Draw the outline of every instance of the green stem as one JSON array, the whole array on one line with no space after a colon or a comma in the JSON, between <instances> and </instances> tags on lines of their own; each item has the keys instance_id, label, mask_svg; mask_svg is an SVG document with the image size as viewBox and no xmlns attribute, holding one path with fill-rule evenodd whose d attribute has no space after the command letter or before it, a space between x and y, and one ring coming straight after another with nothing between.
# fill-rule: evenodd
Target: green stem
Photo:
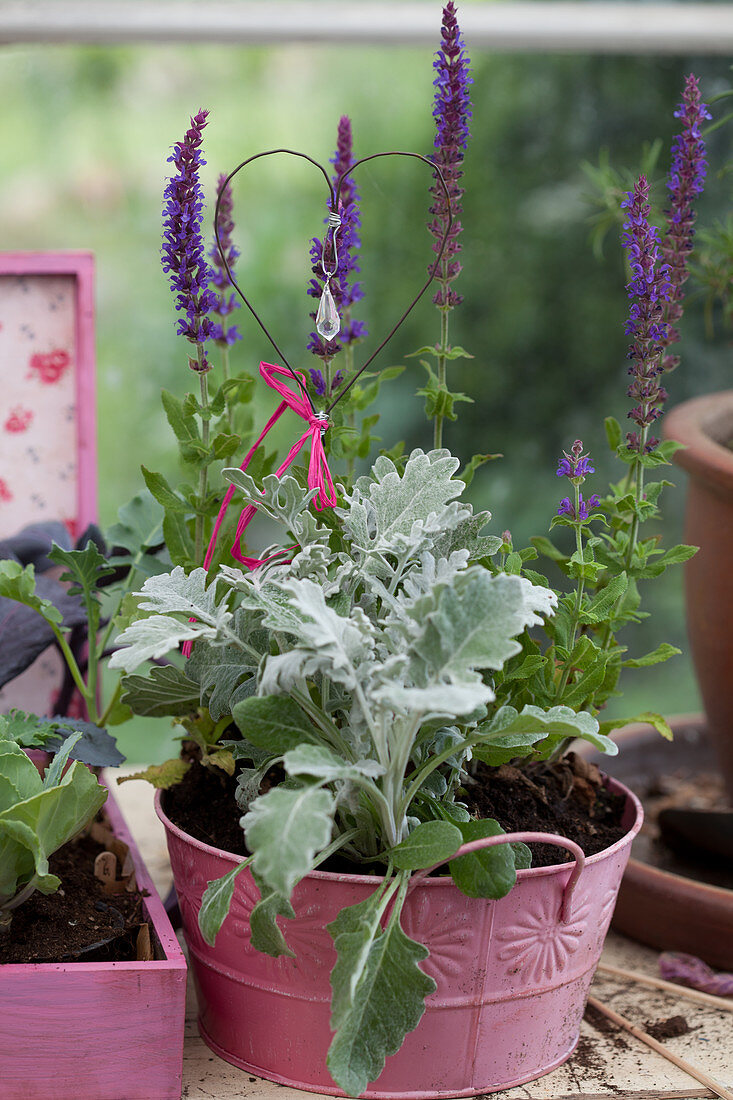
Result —
<instances>
[{"instance_id":1,"label":"green stem","mask_svg":"<svg viewBox=\"0 0 733 1100\"><path fill-rule=\"evenodd\" d=\"M205 517L204 513L208 482L208 458L204 458L199 477L198 507L195 522L195 563L200 564L203 558L204 528ZM199 375L202 413L202 443L205 450L209 447L209 421L208 416L209 402L207 372L204 368L204 350L202 344L198 344L198 358L200 369Z\"/></svg>"},{"instance_id":2,"label":"green stem","mask_svg":"<svg viewBox=\"0 0 733 1100\"><path fill-rule=\"evenodd\" d=\"M630 572L635 550L638 542L639 528L640 524L638 515L635 511L632 521L625 557L625 570ZM638 457L632 468L635 482L635 498L638 505L641 501L643 496L644 482L644 467ZM602 649L607 650L613 637L612 624L623 597L619 597L607 624L602 642ZM648 426L644 425L640 433L638 456L644 455L648 436Z\"/></svg>"},{"instance_id":3,"label":"green stem","mask_svg":"<svg viewBox=\"0 0 733 1100\"><path fill-rule=\"evenodd\" d=\"M440 344L438 350L438 377L439 389L442 391L446 384L447 368L447 353L449 349L448 341L449 319L449 306L441 306ZM440 411L435 415L434 430L434 449L442 448L444 415ZM448 295L448 281L442 280L443 294Z\"/></svg>"},{"instance_id":4,"label":"green stem","mask_svg":"<svg viewBox=\"0 0 733 1100\"><path fill-rule=\"evenodd\" d=\"M121 679L118 679L118 681L114 691L102 713L99 719L99 725L104 728L114 707L118 701L121 694L121 687L122 689Z\"/></svg>"},{"instance_id":5,"label":"green stem","mask_svg":"<svg viewBox=\"0 0 733 1100\"><path fill-rule=\"evenodd\" d=\"M352 375L354 367L354 351L352 345L348 344L344 348L344 378L348 380ZM347 480L349 487L352 484L355 470L355 455L353 450L349 450L347 462ZM345 417L347 425L351 428L355 428L355 411L350 407Z\"/></svg>"},{"instance_id":6,"label":"green stem","mask_svg":"<svg viewBox=\"0 0 733 1100\"><path fill-rule=\"evenodd\" d=\"M584 591L584 578L582 574L578 580L573 618L572 628L569 649L571 655L575 646L578 624ZM556 697L560 700L567 684L572 670L569 659L565 664L558 688ZM581 525L578 521L575 526L576 548L582 563L583 551ZM575 513L578 517L580 506L580 486L575 484Z\"/></svg>"},{"instance_id":7,"label":"green stem","mask_svg":"<svg viewBox=\"0 0 733 1100\"><path fill-rule=\"evenodd\" d=\"M395 837L393 844L399 843L404 837L406 820L403 808L403 799L402 792L411 751L424 716L422 713L415 715L399 736L383 780L383 791L390 808L390 814ZM399 730L399 720L395 720L394 730Z\"/></svg>"},{"instance_id":8,"label":"green stem","mask_svg":"<svg viewBox=\"0 0 733 1100\"><path fill-rule=\"evenodd\" d=\"M86 702L91 720L96 724L97 713L95 700L90 696L88 687L85 682L75 658L63 633L55 624L49 623L62 652L65 661L73 678L75 685Z\"/></svg>"},{"instance_id":9,"label":"green stem","mask_svg":"<svg viewBox=\"0 0 733 1100\"><path fill-rule=\"evenodd\" d=\"M410 785L403 797L399 811L405 816L412 801L422 785L427 776L448 759L481 742L481 736L474 733L462 741L448 747L439 754L433 755L411 775Z\"/></svg>"},{"instance_id":10,"label":"green stem","mask_svg":"<svg viewBox=\"0 0 733 1100\"><path fill-rule=\"evenodd\" d=\"M0 911L0 929L4 930L8 928L11 920L10 914L12 910L18 907L34 893L38 886L39 876L35 873L30 881L11 899L3 905Z\"/></svg>"},{"instance_id":11,"label":"green stem","mask_svg":"<svg viewBox=\"0 0 733 1100\"><path fill-rule=\"evenodd\" d=\"M292 688L289 693L291 697L305 712L318 727L325 736L329 743L348 760L354 761L354 752L342 737L338 727L314 704L307 691L302 691L297 688Z\"/></svg>"},{"instance_id":12,"label":"green stem","mask_svg":"<svg viewBox=\"0 0 733 1100\"><path fill-rule=\"evenodd\" d=\"M229 347L224 347L221 354L222 372L222 378L224 383L228 382L230 377L229 366ZM233 433L233 409L231 403L231 396L229 390L225 388L225 402L227 423L230 433Z\"/></svg>"}]
</instances>

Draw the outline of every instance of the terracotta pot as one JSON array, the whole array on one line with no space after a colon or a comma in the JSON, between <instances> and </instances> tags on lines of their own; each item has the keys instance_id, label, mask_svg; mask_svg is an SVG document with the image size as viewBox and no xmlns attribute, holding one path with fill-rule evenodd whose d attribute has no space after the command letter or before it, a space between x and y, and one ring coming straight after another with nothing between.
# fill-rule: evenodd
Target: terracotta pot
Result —
<instances>
[{"instance_id":1,"label":"terracotta pot","mask_svg":"<svg viewBox=\"0 0 733 1100\"><path fill-rule=\"evenodd\" d=\"M181 1088L186 976L186 961L138 850L111 793L104 807L114 834L129 847L139 889L145 892L142 917L150 923L155 959L143 962L80 962L0 965L0 1018L2 1022L2 1043L0 1047L0 1095L3 1100L121 1100L180 1100Z\"/></svg>"},{"instance_id":2,"label":"terracotta pot","mask_svg":"<svg viewBox=\"0 0 733 1100\"><path fill-rule=\"evenodd\" d=\"M457 1097L495 1091L533 1080L565 1061L576 1047L587 994L601 951L632 842L642 823L639 800L613 780L610 787L626 795L625 837L607 850L577 863L577 883L573 863L519 871L516 886L499 902L462 896L448 875L424 879L412 886L403 911L403 928L431 950L423 968L438 984L418 1025L363 1096L377 1098ZM199 1030L206 1043L229 1062L267 1079L322 1093L342 1095L327 1072L326 1057L330 1041L330 973L336 958L326 925L344 907L368 897L382 880L373 876L313 872L299 883L292 898L296 916L282 925L297 958L271 958L254 951L249 942L249 915L259 896L249 869L238 875L231 910L212 948L201 937L196 918L206 884L242 862L242 858L197 841L173 825L162 810L158 794L155 807L164 825L199 1002Z\"/></svg>"},{"instance_id":3,"label":"terracotta pot","mask_svg":"<svg viewBox=\"0 0 733 1100\"><path fill-rule=\"evenodd\" d=\"M621 886L612 926L631 938L661 951L680 951L700 957L711 966L725 970L733 970L733 890L705 883L654 865L656 849L644 833L635 842ZM681 768L692 773L715 769L715 761L703 721L695 716L673 720L674 741L670 744L662 739L653 727L639 724L622 729L614 737L621 750L617 757L611 758L581 748L580 752L641 792L652 786L658 776L672 773Z\"/></svg>"},{"instance_id":4,"label":"terracotta pot","mask_svg":"<svg viewBox=\"0 0 733 1100\"><path fill-rule=\"evenodd\" d=\"M689 483L684 540L701 548L685 566L687 625L693 660L712 738L729 793L733 794L733 628L733 452L728 445L733 441L733 390L690 400L672 410L665 419L664 435L686 445L675 456L675 462L689 473Z\"/></svg>"}]
</instances>

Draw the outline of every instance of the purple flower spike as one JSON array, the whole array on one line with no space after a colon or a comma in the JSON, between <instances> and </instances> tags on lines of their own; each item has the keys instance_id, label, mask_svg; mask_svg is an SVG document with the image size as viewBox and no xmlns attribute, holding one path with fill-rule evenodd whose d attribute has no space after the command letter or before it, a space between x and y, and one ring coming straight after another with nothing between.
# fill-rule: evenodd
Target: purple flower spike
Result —
<instances>
[{"instance_id":1,"label":"purple flower spike","mask_svg":"<svg viewBox=\"0 0 733 1100\"><path fill-rule=\"evenodd\" d=\"M702 122L712 118L706 104L702 102L696 77L691 73L686 80L682 101L673 115L682 121L682 129L672 145L672 161L667 184L671 206L665 212L667 226L662 245L662 255L668 267L671 291L666 317L670 324L666 345L679 341L679 333L674 326L683 314L684 285L688 277L687 264L693 246L695 214L693 203L696 196L702 193L706 174L705 144L701 134ZM674 369L680 360L677 356L665 354L662 365L666 371Z\"/></svg>"},{"instance_id":2,"label":"purple flower spike","mask_svg":"<svg viewBox=\"0 0 733 1100\"><path fill-rule=\"evenodd\" d=\"M167 159L176 166L177 174L169 180L164 192L162 266L176 295L176 309L187 316L178 320L178 334L201 346L212 337L212 323L208 315L216 306L216 297L208 288L212 273L206 262L201 231L202 214L204 205L198 170L205 162L201 156L202 131L206 124L208 110L201 110L190 120L191 124L182 141L176 143L173 155ZM203 365L197 361L197 370L209 369L205 359Z\"/></svg>"},{"instance_id":3,"label":"purple flower spike","mask_svg":"<svg viewBox=\"0 0 733 1100\"><path fill-rule=\"evenodd\" d=\"M649 184L643 175L621 205L627 214L622 241L627 250L632 277L626 288L632 305L625 332L633 338L626 356L633 361L628 373L633 377L627 393L636 403L628 415L641 431L626 434L630 450L640 452L652 450L657 441L648 438L648 428L660 415L660 408L667 396L658 379L663 370L662 359L668 336L668 327L664 319L671 292L668 267L666 263L659 264L661 243L657 229L649 224Z\"/></svg>"},{"instance_id":4,"label":"purple flower spike","mask_svg":"<svg viewBox=\"0 0 733 1100\"><path fill-rule=\"evenodd\" d=\"M563 499L558 506L557 515L566 515L575 522L583 522L587 520L590 514L591 509L599 505L599 498L597 494L593 494L587 501L583 500L582 493L579 493L579 505L578 510L568 496Z\"/></svg>"},{"instance_id":5,"label":"purple flower spike","mask_svg":"<svg viewBox=\"0 0 733 1100\"><path fill-rule=\"evenodd\" d=\"M351 318L351 307L364 296L359 282L351 282L354 274L360 271L357 254L361 244L360 235L359 194L350 175L343 182L340 193L339 210L341 225L336 234L337 270L330 283L330 289L341 320L341 326L338 338L330 341L325 340L316 332L311 333L308 349L321 359L331 359L345 346L352 344L367 334L365 323ZM342 174L354 165L351 124L348 116L341 116L338 128L337 148L331 162L334 167L332 181L335 189ZM310 255L314 277L309 283L307 295L320 299L325 281L321 264L323 256L323 241L314 238L311 242ZM333 268L332 239L329 231L325 261L328 271ZM309 315L315 321L316 311Z\"/></svg>"},{"instance_id":6,"label":"purple flower spike","mask_svg":"<svg viewBox=\"0 0 733 1100\"><path fill-rule=\"evenodd\" d=\"M575 440L570 453L563 451L563 456L560 460L556 473L558 477L566 476L571 479L578 479L579 485L589 473L595 472L588 454L583 454L583 444L581 440Z\"/></svg>"},{"instance_id":7,"label":"purple flower spike","mask_svg":"<svg viewBox=\"0 0 733 1100\"><path fill-rule=\"evenodd\" d=\"M455 258L461 249L458 239L462 228L457 216L462 212L461 199L464 191L459 182L463 174L462 168L469 131L468 120L472 117L469 87L472 82L469 72L469 62L456 16L453 0L449 0L443 10L441 49L437 52L433 67L437 74L434 82L435 94L433 115L436 121L435 152L432 159L440 169L448 189L453 219L437 276L442 284L432 300L440 307L449 309L460 303L462 298L449 287L461 271L461 263ZM434 200L429 212L434 216L427 227L434 238L433 250L437 255L444 235L448 217L448 207L444 190L437 177L430 191Z\"/></svg>"},{"instance_id":8,"label":"purple flower spike","mask_svg":"<svg viewBox=\"0 0 733 1100\"><path fill-rule=\"evenodd\" d=\"M233 215L233 202L230 184L225 185L227 176L221 173L217 182L217 195L221 194L218 228L221 247L229 267L232 271L240 253L231 240L234 228ZM216 296L216 304L212 310L222 319L231 315L240 306L234 293L226 295L231 286L224 263L215 239L209 254L212 263L211 280L212 291ZM229 347L242 337L236 326L225 327L222 323L212 324L212 337L220 346Z\"/></svg>"}]
</instances>

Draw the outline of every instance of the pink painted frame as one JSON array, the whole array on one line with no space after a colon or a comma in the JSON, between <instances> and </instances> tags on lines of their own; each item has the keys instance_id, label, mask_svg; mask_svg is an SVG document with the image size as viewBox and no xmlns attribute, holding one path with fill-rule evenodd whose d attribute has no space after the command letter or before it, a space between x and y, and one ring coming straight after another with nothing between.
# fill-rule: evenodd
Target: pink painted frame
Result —
<instances>
[{"instance_id":1,"label":"pink painted frame","mask_svg":"<svg viewBox=\"0 0 733 1100\"><path fill-rule=\"evenodd\" d=\"M74 276L76 283L75 337L76 352L75 375L77 419L77 530L81 533L89 523L97 521L96 377L94 291L94 255L87 251L62 251L58 252L0 252L0 275L38 276L57 275Z\"/></svg>"},{"instance_id":2,"label":"pink painted frame","mask_svg":"<svg viewBox=\"0 0 733 1100\"><path fill-rule=\"evenodd\" d=\"M179 1100L181 1094L186 982L186 961L170 922L120 810L111 793L105 806L115 835L129 846L140 889L149 893L143 904L164 958L146 962L104 962L44 964L7 964L0 966L0 1012L2 1039L0 1046L0 1094L4 1100L56 1100L70 1095L79 1100Z\"/></svg>"}]
</instances>

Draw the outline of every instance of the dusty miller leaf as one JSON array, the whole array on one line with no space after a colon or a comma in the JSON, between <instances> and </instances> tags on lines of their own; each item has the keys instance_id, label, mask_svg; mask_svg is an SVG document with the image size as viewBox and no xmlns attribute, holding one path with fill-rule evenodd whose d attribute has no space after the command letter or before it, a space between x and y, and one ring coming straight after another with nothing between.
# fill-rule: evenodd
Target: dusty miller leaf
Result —
<instances>
[{"instance_id":1,"label":"dusty miller leaf","mask_svg":"<svg viewBox=\"0 0 733 1100\"><path fill-rule=\"evenodd\" d=\"M374 934L373 921L361 920L355 932L352 923L340 920L350 911L345 909L329 927L339 954L345 953L352 958L368 944L366 961L351 997L339 997L335 983L343 976L333 967L334 1001L339 1007L335 1034L329 1050L327 1062L330 1073L336 1082L348 1095L357 1096L382 1072L386 1058L399 1050L406 1035L416 1027L424 1011L424 998L436 990L435 982L418 967L428 954L427 948L409 938L401 929L398 915L394 915L384 932ZM345 965L343 977L348 979L348 970ZM348 936L348 947L344 942L344 935Z\"/></svg>"},{"instance_id":2,"label":"dusty miller leaf","mask_svg":"<svg viewBox=\"0 0 733 1100\"><path fill-rule=\"evenodd\" d=\"M295 885L311 868L315 854L329 843L335 806L333 795L327 790L314 786L306 786L295 789L278 786L254 801L242 821L248 848L253 854L253 868L271 890L289 899Z\"/></svg>"}]
</instances>

